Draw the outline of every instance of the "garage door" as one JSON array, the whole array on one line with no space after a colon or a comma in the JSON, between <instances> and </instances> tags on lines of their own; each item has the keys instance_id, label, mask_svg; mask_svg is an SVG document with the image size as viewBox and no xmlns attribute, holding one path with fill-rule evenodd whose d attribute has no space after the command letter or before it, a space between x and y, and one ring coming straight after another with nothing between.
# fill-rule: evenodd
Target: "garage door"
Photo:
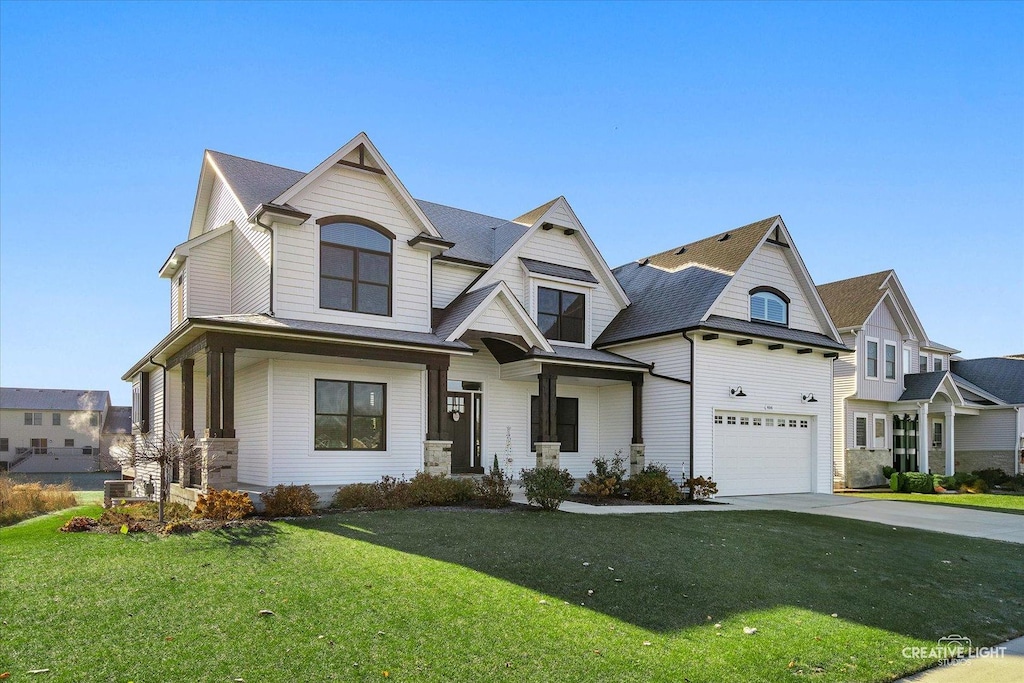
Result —
<instances>
[{"instance_id":1,"label":"garage door","mask_svg":"<svg viewBox=\"0 0 1024 683\"><path fill-rule=\"evenodd\" d=\"M812 418L808 416L750 413L723 411L714 414L714 478L718 485L719 495L742 495L807 492L812 491Z\"/></svg>"}]
</instances>

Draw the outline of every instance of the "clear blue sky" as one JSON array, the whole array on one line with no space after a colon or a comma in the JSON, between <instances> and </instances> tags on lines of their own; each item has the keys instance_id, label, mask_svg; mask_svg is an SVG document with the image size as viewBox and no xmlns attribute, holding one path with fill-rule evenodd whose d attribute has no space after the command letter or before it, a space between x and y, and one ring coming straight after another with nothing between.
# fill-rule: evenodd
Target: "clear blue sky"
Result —
<instances>
[{"instance_id":1,"label":"clear blue sky","mask_svg":"<svg viewBox=\"0 0 1024 683\"><path fill-rule=\"evenodd\" d=\"M3 385L111 389L117 402L128 403L130 392L119 376L169 331L169 285L156 272L173 246L186 239L203 149L210 148L307 171L359 131L367 131L414 196L508 218L564 193L612 266L781 212L817 284L895 267L931 337L972 357L1024 352L1024 3L560 4L48 4L3 2L0 19L0 381Z\"/></svg>"}]
</instances>

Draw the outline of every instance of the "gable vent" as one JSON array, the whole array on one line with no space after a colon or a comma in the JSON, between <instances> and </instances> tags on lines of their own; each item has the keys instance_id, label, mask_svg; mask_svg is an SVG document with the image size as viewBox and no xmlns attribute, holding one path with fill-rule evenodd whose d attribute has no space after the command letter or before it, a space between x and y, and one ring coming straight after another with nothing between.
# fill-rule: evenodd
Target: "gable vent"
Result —
<instances>
[{"instance_id":1,"label":"gable vent","mask_svg":"<svg viewBox=\"0 0 1024 683\"><path fill-rule=\"evenodd\" d=\"M731 238L731 234L729 233L725 233L725 234L721 236L717 241L722 242L726 241Z\"/></svg>"},{"instance_id":2,"label":"gable vent","mask_svg":"<svg viewBox=\"0 0 1024 683\"><path fill-rule=\"evenodd\" d=\"M650 260L649 258L643 258L638 262L640 266L644 266L648 264Z\"/></svg>"},{"instance_id":3,"label":"gable vent","mask_svg":"<svg viewBox=\"0 0 1024 683\"><path fill-rule=\"evenodd\" d=\"M685 253L687 251L685 246L679 248L679 249L675 251L675 255L681 255Z\"/></svg>"}]
</instances>

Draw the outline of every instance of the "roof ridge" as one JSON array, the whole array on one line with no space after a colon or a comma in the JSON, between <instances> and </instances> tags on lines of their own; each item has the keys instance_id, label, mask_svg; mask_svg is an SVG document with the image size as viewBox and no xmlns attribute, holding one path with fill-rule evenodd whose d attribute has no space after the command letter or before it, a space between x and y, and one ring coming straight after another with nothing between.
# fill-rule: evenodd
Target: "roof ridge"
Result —
<instances>
[{"instance_id":1,"label":"roof ridge","mask_svg":"<svg viewBox=\"0 0 1024 683\"><path fill-rule=\"evenodd\" d=\"M414 197L415 201L429 204L440 207L451 209L481 217L505 222L506 223L514 222L512 220L462 208L429 200L426 200ZM486 228L495 232L499 226Z\"/></svg>"},{"instance_id":2,"label":"roof ridge","mask_svg":"<svg viewBox=\"0 0 1024 683\"><path fill-rule=\"evenodd\" d=\"M705 237L695 240L634 259L632 262L637 262L645 258L650 259L655 257L677 252L684 247L688 248L699 243L718 238L725 234L747 229L762 223L773 222L781 217L780 213L775 215L736 227L728 228L724 230L718 231Z\"/></svg>"},{"instance_id":3,"label":"roof ridge","mask_svg":"<svg viewBox=\"0 0 1024 683\"><path fill-rule=\"evenodd\" d=\"M895 269L890 268L872 273L860 275L824 283L816 286L819 288L845 282L873 277L895 273Z\"/></svg>"},{"instance_id":4,"label":"roof ridge","mask_svg":"<svg viewBox=\"0 0 1024 683\"><path fill-rule=\"evenodd\" d=\"M292 168L257 160L228 153L208 148L207 147L206 151L240 160L263 165L305 175L308 174L308 171L302 171Z\"/></svg>"}]
</instances>

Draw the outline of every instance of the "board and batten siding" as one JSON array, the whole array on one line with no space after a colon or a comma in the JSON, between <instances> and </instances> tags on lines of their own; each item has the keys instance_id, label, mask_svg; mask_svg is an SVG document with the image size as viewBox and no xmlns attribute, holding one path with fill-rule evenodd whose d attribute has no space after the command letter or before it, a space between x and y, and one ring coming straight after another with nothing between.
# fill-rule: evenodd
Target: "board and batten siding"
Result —
<instances>
[{"instance_id":1,"label":"board and batten siding","mask_svg":"<svg viewBox=\"0 0 1024 683\"><path fill-rule=\"evenodd\" d=\"M427 332L430 328L431 297L430 290L430 257L428 252L412 248L406 242L422 231L380 175L337 166L301 192L290 204L314 217L301 225L275 227L274 254L274 311L279 317ZM364 218L381 225L396 234L393 244L392 316L381 316L323 309L319 305L319 227L315 222L316 218L331 215L350 215Z\"/></svg>"},{"instance_id":2,"label":"board and batten siding","mask_svg":"<svg viewBox=\"0 0 1024 683\"><path fill-rule=\"evenodd\" d=\"M646 462L667 465L672 477L680 481L684 479L689 467L689 443L690 387L683 383L652 376L645 376L643 391L643 432ZM609 350L641 362L654 364L654 373L682 380L690 380L690 353L689 342L680 334L668 336L615 346Z\"/></svg>"},{"instance_id":3,"label":"board and batten siding","mask_svg":"<svg viewBox=\"0 0 1024 683\"><path fill-rule=\"evenodd\" d=\"M480 270L451 265L436 260L432 261L432 307L437 308L445 308L475 280L480 274Z\"/></svg>"},{"instance_id":4,"label":"board and batten siding","mask_svg":"<svg viewBox=\"0 0 1024 683\"><path fill-rule=\"evenodd\" d=\"M273 361L261 360L246 365L236 372L235 385L235 427L238 440L238 481L258 485L271 485L268 442L269 434L268 412L269 408L269 379L268 366Z\"/></svg>"},{"instance_id":5,"label":"board and batten siding","mask_svg":"<svg viewBox=\"0 0 1024 683\"><path fill-rule=\"evenodd\" d=\"M271 420L270 433L271 483L329 485L377 481L384 475L410 478L423 467L423 443L425 436L425 399L426 383L425 370L311 361L274 359L270 373ZM386 384L386 451L314 451L314 383L315 379L378 382Z\"/></svg>"},{"instance_id":6,"label":"board and batten siding","mask_svg":"<svg viewBox=\"0 0 1024 683\"><path fill-rule=\"evenodd\" d=\"M187 310L186 315L192 317L214 315L225 315L231 312L231 266L232 240L231 233L226 233L192 248L187 260L188 268L186 276Z\"/></svg>"},{"instance_id":7,"label":"board and batten siding","mask_svg":"<svg viewBox=\"0 0 1024 683\"><path fill-rule=\"evenodd\" d=\"M857 358L858 384L857 399L893 402L897 401L903 393L904 387L902 376L903 337L889 303L891 299L886 298L874 311L857 337ZM878 341L878 377L874 379L866 377L867 341L868 337ZM885 341L896 344L896 381L884 380Z\"/></svg>"},{"instance_id":8,"label":"board and batten siding","mask_svg":"<svg viewBox=\"0 0 1024 683\"><path fill-rule=\"evenodd\" d=\"M536 285L558 288L565 286L560 282L548 280L541 276L527 276L518 258L524 258L582 269L598 275L597 264L592 263L583 250L578 234L567 235L561 230L536 230L515 255L502 269L499 276L509 287L536 322ZM599 336L620 310L618 305L604 283L600 282L595 286L583 288L587 293L587 316L589 327L587 338L588 345Z\"/></svg>"},{"instance_id":9,"label":"board and batten siding","mask_svg":"<svg viewBox=\"0 0 1024 683\"><path fill-rule=\"evenodd\" d=\"M814 463L811 486L814 492L831 494L833 490L833 405L828 399L832 392L832 359L824 358L820 350L809 354L797 354L792 348L772 351L758 344L737 347L735 341L727 339L705 341L697 339L695 352L694 385L695 404L694 417L695 475L702 476L714 475L714 452L713 419L716 410L813 417L812 452ZM729 389L741 385L746 396L742 398L731 397ZM820 397L816 403L802 403L801 396L808 392ZM757 467L756 453L750 453L750 467Z\"/></svg>"},{"instance_id":10,"label":"board and batten siding","mask_svg":"<svg viewBox=\"0 0 1024 683\"><path fill-rule=\"evenodd\" d=\"M784 292L791 300L789 306L789 327L829 335L829 330L814 312L807 293L785 253L790 249L765 242L751 258L743 265L730 282L718 303L712 310L712 314L742 320L750 320L749 291L759 286L771 286Z\"/></svg>"},{"instance_id":11,"label":"board and batten siding","mask_svg":"<svg viewBox=\"0 0 1024 683\"><path fill-rule=\"evenodd\" d=\"M599 387L599 404L600 436L599 455L610 460L618 453L623 459L624 464L628 469L632 436L632 386L625 382Z\"/></svg>"}]
</instances>

